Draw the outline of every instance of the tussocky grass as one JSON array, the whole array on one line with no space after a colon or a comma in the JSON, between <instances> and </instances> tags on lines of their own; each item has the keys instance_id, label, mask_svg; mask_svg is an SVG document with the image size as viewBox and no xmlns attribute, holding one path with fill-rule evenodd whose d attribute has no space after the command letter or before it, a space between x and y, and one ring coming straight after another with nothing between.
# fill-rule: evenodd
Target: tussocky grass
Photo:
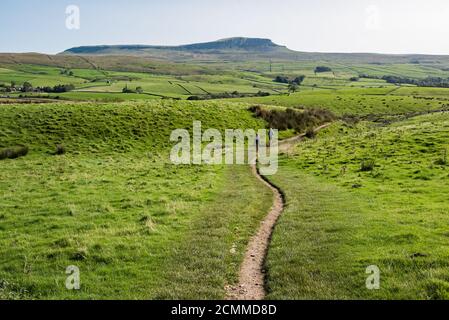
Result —
<instances>
[{"instance_id":1,"label":"tussocky grass","mask_svg":"<svg viewBox=\"0 0 449 320\"><path fill-rule=\"evenodd\" d=\"M267 261L268 278L267 285L268 299L449 299L449 251L447 226L449 222L447 195L449 191L447 158L449 119L448 112L417 117L390 125L380 127L365 122L353 127L343 123L337 123L320 133L317 138L300 144L290 153L283 156L279 164L279 173L269 178L286 193L287 206L275 230ZM365 272L369 265L377 265L381 271L380 290L368 290L364 284L368 276ZM362 170L362 163L368 160L374 163L372 170Z\"/></svg>"}]
</instances>

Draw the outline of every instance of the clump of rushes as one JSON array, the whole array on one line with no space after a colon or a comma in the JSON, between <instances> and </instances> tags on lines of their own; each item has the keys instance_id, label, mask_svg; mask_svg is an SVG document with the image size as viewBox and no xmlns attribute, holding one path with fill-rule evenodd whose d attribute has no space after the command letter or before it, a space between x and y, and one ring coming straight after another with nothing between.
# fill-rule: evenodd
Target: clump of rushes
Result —
<instances>
[{"instance_id":1,"label":"clump of rushes","mask_svg":"<svg viewBox=\"0 0 449 320\"><path fill-rule=\"evenodd\" d=\"M435 161L436 166L437 165L446 165L448 164L447 155L447 149L445 149L444 151L443 149L442 157Z\"/></svg>"},{"instance_id":2,"label":"clump of rushes","mask_svg":"<svg viewBox=\"0 0 449 320\"><path fill-rule=\"evenodd\" d=\"M362 172L366 172L373 171L375 166L375 164L374 160L363 160L361 164L361 170Z\"/></svg>"},{"instance_id":3,"label":"clump of rushes","mask_svg":"<svg viewBox=\"0 0 449 320\"><path fill-rule=\"evenodd\" d=\"M7 159L14 159L25 156L28 154L29 150L27 146L15 146L17 147L7 148L0 151L0 160Z\"/></svg>"},{"instance_id":4,"label":"clump of rushes","mask_svg":"<svg viewBox=\"0 0 449 320\"><path fill-rule=\"evenodd\" d=\"M65 154L66 150L65 151L65 146L61 144L58 144L57 146L56 144L56 148L55 155L61 155Z\"/></svg>"}]
</instances>

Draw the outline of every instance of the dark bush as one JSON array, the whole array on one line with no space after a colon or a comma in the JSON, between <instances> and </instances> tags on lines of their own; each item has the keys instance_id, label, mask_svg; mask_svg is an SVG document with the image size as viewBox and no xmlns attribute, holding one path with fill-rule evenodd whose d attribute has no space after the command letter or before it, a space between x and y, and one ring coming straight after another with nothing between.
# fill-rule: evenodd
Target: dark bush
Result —
<instances>
[{"instance_id":1,"label":"dark bush","mask_svg":"<svg viewBox=\"0 0 449 320\"><path fill-rule=\"evenodd\" d=\"M125 86L122 90L122 93L136 93L136 91L131 89L126 86L126 88Z\"/></svg>"},{"instance_id":2,"label":"dark bush","mask_svg":"<svg viewBox=\"0 0 449 320\"><path fill-rule=\"evenodd\" d=\"M315 132L314 128L308 128L306 131L305 136L310 139L312 139L316 136L316 132Z\"/></svg>"},{"instance_id":3,"label":"dark bush","mask_svg":"<svg viewBox=\"0 0 449 320\"><path fill-rule=\"evenodd\" d=\"M302 75L297 77L292 81L292 82L298 85L302 85L300 84L305 80L306 76Z\"/></svg>"},{"instance_id":4,"label":"dark bush","mask_svg":"<svg viewBox=\"0 0 449 320\"><path fill-rule=\"evenodd\" d=\"M18 147L17 147L16 151L19 157L24 156L26 156L28 154L29 150L27 146L20 146Z\"/></svg>"},{"instance_id":5,"label":"dark bush","mask_svg":"<svg viewBox=\"0 0 449 320\"><path fill-rule=\"evenodd\" d=\"M28 147L24 146L18 146L11 148L7 148L0 151L0 160L7 159L14 159L25 156L27 155L29 150Z\"/></svg>"},{"instance_id":6,"label":"dark bush","mask_svg":"<svg viewBox=\"0 0 449 320\"><path fill-rule=\"evenodd\" d=\"M33 87L31 83L27 82L24 82L21 89L22 92L29 92L33 91Z\"/></svg>"},{"instance_id":7,"label":"dark bush","mask_svg":"<svg viewBox=\"0 0 449 320\"><path fill-rule=\"evenodd\" d=\"M335 119L335 115L329 111L322 109L307 109L303 111L298 111L294 109L290 108L283 110L268 110L258 106L252 106L249 110L257 117L265 120L271 128L281 130L293 129L297 132L303 132L309 128L333 121Z\"/></svg>"},{"instance_id":8,"label":"dark bush","mask_svg":"<svg viewBox=\"0 0 449 320\"><path fill-rule=\"evenodd\" d=\"M209 94L198 96L191 96L186 99L191 101L202 100L223 99L233 98L254 97L263 97L270 96L270 93L261 91L259 91L256 93L241 93L237 91L232 91L234 92L229 92L219 93Z\"/></svg>"},{"instance_id":9,"label":"dark bush","mask_svg":"<svg viewBox=\"0 0 449 320\"><path fill-rule=\"evenodd\" d=\"M275 77L274 82L287 84L288 83L290 82L288 77L284 76L276 76L276 79Z\"/></svg>"},{"instance_id":10,"label":"dark bush","mask_svg":"<svg viewBox=\"0 0 449 320\"><path fill-rule=\"evenodd\" d=\"M305 75L301 75L296 77L292 80L289 79L291 78L284 76L276 76L276 79L275 77L274 82L288 84L293 83L299 85L303 82L306 77Z\"/></svg>"},{"instance_id":11,"label":"dark bush","mask_svg":"<svg viewBox=\"0 0 449 320\"><path fill-rule=\"evenodd\" d=\"M262 97L270 96L270 93L269 92L259 91L255 94L257 95L255 96Z\"/></svg>"},{"instance_id":12,"label":"dark bush","mask_svg":"<svg viewBox=\"0 0 449 320\"><path fill-rule=\"evenodd\" d=\"M315 69L315 73L319 73L330 72L333 70L331 68L324 66L317 66Z\"/></svg>"}]
</instances>

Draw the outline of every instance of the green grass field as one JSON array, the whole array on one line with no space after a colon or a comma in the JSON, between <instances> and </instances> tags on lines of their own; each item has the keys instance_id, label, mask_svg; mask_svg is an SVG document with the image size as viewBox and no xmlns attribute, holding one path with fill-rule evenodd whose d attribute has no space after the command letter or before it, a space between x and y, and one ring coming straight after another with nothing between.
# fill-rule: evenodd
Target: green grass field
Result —
<instances>
[{"instance_id":1,"label":"green grass field","mask_svg":"<svg viewBox=\"0 0 449 320\"><path fill-rule=\"evenodd\" d=\"M70 69L71 75L63 72L64 68L18 64L20 65L6 65L0 69L0 84L9 84L14 83L19 86L26 82L31 83L34 87L53 86L60 84L72 84L76 87L73 92L58 94L47 94L43 93L34 95L54 97L58 96L65 99L80 100L98 100L109 101L113 99L121 101L139 99L169 98L186 99L191 96L223 93L236 91L245 94L253 94L261 91L273 94L286 91L287 86L273 82L272 79L263 76L242 71L238 72L225 72L221 75L210 75L206 74L200 75L193 74L179 75L167 75L133 72L126 72L84 69ZM134 90L139 87L143 90L143 94L121 94L124 87Z\"/></svg>"},{"instance_id":2,"label":"green grass field","mask_svg":"<svg viewBox=\"0 0 449 320\"><path fill-rule=\"evenodd\" d=\"M164 62L145 58L56 56L52 59L32 53L14 57L0 54L0 149L28 146L28 154L21 158L0 160L0 299L221 299L225 297L225 285L236 284L247 243L272 205L272 194L252 174L249 166L176 166L169 162L170 134L174 129L192 129L193 120L201 120L204 128L228 129L265 128L267 124L247 110L257 104L267 109L320 108L332 111L338 119L314 139L308 139L280 157L279 172L269 179L284 191L287 205L274 231L266 262L266 290L268 299L449 299L448 195L449 109L449 89L387 84L384 80L362 78L355 82L349 79L362 73L372 76L392 75L420 79L428 77L449 77L445 63L361 62L310 60L272 61L259 60ZM13 83L20 86L29 81L34 87L73 84L76 89L63 93L8 93L5 88ZM270 96L182 102L192 96L218 95L235 91L249 96L263 90ZM65 288L66 268L71 265L79 266L81 273L81 291L70 291ZM365 289L366 267L377 265L381 271L380 290ZM279 75L291 77L307 76L297 92L289 94L287 85L272 81ZM315 66L329 66L333 71L315 74ZM131 89L142 88L142 93L121 93L124 87ZM292 129L279 133L282 138L290 137L296 132ZM65 151L56 156L57 145Z\"/></svg>"},{"instance_id":3,"label":"green grass field","mask_svg":"<svg viewBox=\"0 0 449 320\"><path fill-rule=\"evenodd\" d=\"M204 125L217 128L255 128L263 126L244 107L211 103L199 105L178 102L156 103L147 102L140 104L59 104L35 106L15 105L2 106L0 146L4 148L19 144L30 147L30 154L21 159L1 161L0 188L2 192L1 213L0 260L1 298L58 299L62 298L77 299L224 298L224 284L235 282L242 255L250 235L272 203L269 191L256 192L260 187L247 166L174 166L166 157L170 145L169 138L172 128L191 128L193 119L202 120ZM83 289L74 293L65 289L65 267L76 264L81 270ZM56 144L63 144L67 153L59 156L53 154Z\"/></svg>"},{"instance_id":4,"label":"green grass field","mask_svg":"<svg viewBox=\"0 0 449 320\"><path fill-rule=\"evenodd\" d=\"M449 112L412 118L383 128L367 123L361 123L354 127L339 122L319 134L318 138L303 143L292 152L281 157L279 173L272 178L275 184L286 192L287 208L276 228L267 261L269 298L280 299L449 299L448 270L447 194L449 190L446 182L449 176L447 154L449 147ZM379 290L369 290L365 288L366 268L371 265L377 265L381 271L381 285ZM372 161L373 167L366 171L362 171L362 163Z\"/></svg>"},{"instance_id":5,"label":"green grass field","mask_svg":"<svg viewBox=\"0 0 449 320\"><path fill-rule=\"evenodd\" d=\"M449 88L421 88L405 85L399 87L377 79L363 79L353 82L350 78L361 73L365 73L376 76L389 75L397 75L407 77L424 78L417 70L429 76L446 76L445 71L431 73L426 66L410 64L398 65L369 66L377 72L371 73L362 66L356 65L350 67L339 64L328 64L335 70L330 73L315 74L312 69L321 62L305 62L300 64L291 62L283 65L283 69L256 73L237 65L220 66L222 74L203 74L187 73L183 75L141 73L126 71L109 71L101 69L82 69L78 68L68 69L72 75L62 73L65 69L56 67L25 64L5 64L0 69L0 84L9 84L13 82L17 85L28 82L35 86L52 86L60 84L74 84L75 90L70 92L54 94L22 93L5 94L13 97L24 96L54 98L79 101L105 101L151 100L168 98L186 99L192 96L202 96L210 94L222 94L226 92L238 92L242 94L254 94L261 91L271 95L267 97L254 97L231 99L235 101L292 107L324 107L340 114L358 114L397 113L433 109L442 109L449 105L448 94ZM274 82L273 79L280 74L285 74L292 78L299 75L307 75L298 93L288 95L287 85ZM142 93L122 94L124 87L134 90L140 86Z\"/></svg>"},{"instance_id":6,"label":"green grass field","mask_svg":"<svg viewBox=\"0 0 449 320\"><path fill-rule=\"evenodd\" d=\"M233 101L269 105L275 105L289 107L321 107L332 111L339 115L366 115L389 114L399 114L403 113L445 109L449 108L449 89L421 88L415 87L411 88L405 87L398 88L386 87L384 88L342 88L334 90L328 90L319 88L312 90L305 90L295 94L265 97L230 99ZM433 97L433 99L424 99L427 97Z\"/></svg>"}]
</instances>

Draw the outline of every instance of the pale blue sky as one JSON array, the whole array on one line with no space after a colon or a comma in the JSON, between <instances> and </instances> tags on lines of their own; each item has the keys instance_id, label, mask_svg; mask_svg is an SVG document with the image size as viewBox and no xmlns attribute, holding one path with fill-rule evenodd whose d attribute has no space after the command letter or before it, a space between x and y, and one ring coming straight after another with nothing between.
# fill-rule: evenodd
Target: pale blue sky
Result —
<instances>
[{"instance_id":1,"label":"pale blue sky","mask_svg":"<svg viewBox=\"0 0 449 320\"><path fill-rule=\"evenodd\" d=\"M299 51L346 52L415 53L449 54L449 0L255 0L123 0L0 0L0 52L35 52L56 53L73 46L107 44L156 44L171 45L210 41L233 36L264 37ZM69 5L77 5L80 9L80 30L68 30L65 25L66 17L65 9Z\"/></svg>"}]
</instances>

